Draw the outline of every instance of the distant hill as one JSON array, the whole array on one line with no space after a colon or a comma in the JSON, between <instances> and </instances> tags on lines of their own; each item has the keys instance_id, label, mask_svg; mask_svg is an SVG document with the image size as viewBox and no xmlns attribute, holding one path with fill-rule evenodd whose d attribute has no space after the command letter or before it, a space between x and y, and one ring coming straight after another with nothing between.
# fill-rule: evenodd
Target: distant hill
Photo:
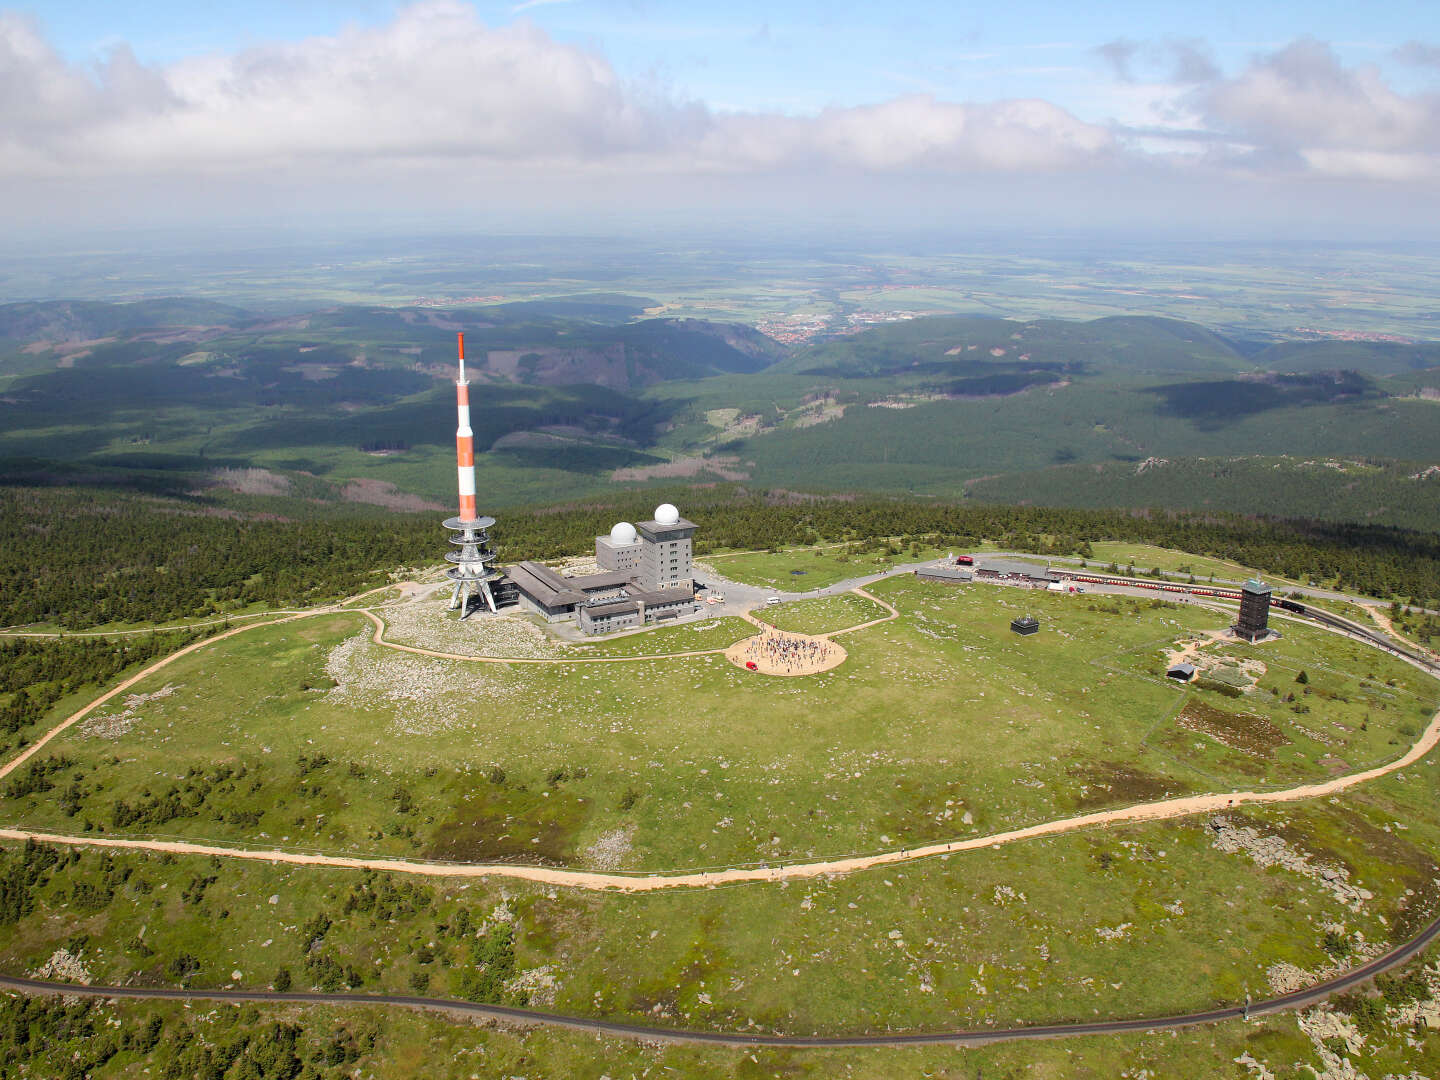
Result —
<instances>
[{"instance_id":1,"label":"distant hill","mask_svg":"<svg viewBox=\"0 0 1440 1080\"><path fill-rule=\"evenodd\" d=\"M340 305L277 317L185 298L120 304L65 302L0 306L0 385L0 458L43 460L42 471L70 483L57 461L118 484L122 470L135 471L134 486L202 484L217 471L269 470L297 489L380 492L388 501L448 505L453 492L455 333L465 331L477 454L491 506L587 497L615 487L724 478L762 490L902 494L1103 506L1217 507L1431 527L1440 513L1431 483L1409 480L1440 457L1440 365L1440 346L1356 342L1234 343L1195 323L1155 317L1113 317L1087 321L942 316L883 324L844 338L792 351L749 326L686 318L644 318L644 297L584 293L548 301L449 307Z\"/></svg>"},{"instance_id":2,"label":"distant hill","mask_svg":"<svg viewBox=\"0 0 1440 1080\"><path fill-rule=\"evenodd\" d=\"M1403 344L1384 342L1340 341L1295 341L1275 344L1256 354L1252 361L1255 366L1278 372L1304 372L1326 370L1349 370L1378 375L1388 375L1440 366L1440 343Z\"/></svg>"},{"instance_id":3,"label":"distant hill","mask_svg":"<svg viewBox=\"0 0 1440 1080\"><path fill-rule=\"evenodd\" d=\"M1241 513L1363 522L1376 520L1409 528L1440 532L1440 465L1429 463L1317 455L1313 457L1196 457L1064 466L982 478L967 485L966 496L979 502L1012 504L1016 503L1087 508L1118 507L1237 511Z\"/></svg>"},{"instance_id":4,"label":"distant hill","mask_svg":"<svg viewBox=\"0 0 1440 1080\"><path fill-rule=\"evenodd\" d=\"M49 301L0 305L0 338L29 342L40 341L59 342L88 340L116 334L183 326L234 326L254 317L243 309L209 301L177 297L118 304L82 301Z\"/></svg>"},{"instance_id":5,"label":"distant hill","mask_svg":"<svg viewBox=\"0 0 1440 1080\"><path fill-rule=\"evenodd\" d=\"M1177 320L1147 317L1113 317L1084 322L1057 320L1016 320L968 316L920 318L877 327L850 338L808 348L778 366L776 370L803 373L832 373L849 377L918 373L943 374L948 367L966 373L978 365L1068 367L1073 369L1188 372L1238 370L1250 365L1231 343L1203 327Z\"/></svg>"}]
</instances>

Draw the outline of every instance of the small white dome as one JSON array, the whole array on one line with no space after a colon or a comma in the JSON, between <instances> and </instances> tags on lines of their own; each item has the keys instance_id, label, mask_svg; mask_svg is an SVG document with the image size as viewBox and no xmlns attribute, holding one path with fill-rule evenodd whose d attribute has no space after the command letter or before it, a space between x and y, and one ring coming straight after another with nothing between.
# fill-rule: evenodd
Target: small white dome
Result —
<instances>
[{"instance_id":1,"label":"small white dome","mask_svg":"<svg viewBox=\"0 0 1440 1080\"><path fill-rule=\"evenodd\" d=\"M675 525L680 521L680 515L678 510L673 504L665 503L656 508L653 520L662 525Z\"/></svg>"},{"instance_id":2,"label":"small white dome","mask_svg":"<svg viewBox=\"0 0 1440 1080\"><path fill-rule=\"evenodd\" d=\"M610 531L610 540L613 545L620 546L636 543L637 531L631 523L621 521L615 524Z\"/></svg>"}]
</instances>

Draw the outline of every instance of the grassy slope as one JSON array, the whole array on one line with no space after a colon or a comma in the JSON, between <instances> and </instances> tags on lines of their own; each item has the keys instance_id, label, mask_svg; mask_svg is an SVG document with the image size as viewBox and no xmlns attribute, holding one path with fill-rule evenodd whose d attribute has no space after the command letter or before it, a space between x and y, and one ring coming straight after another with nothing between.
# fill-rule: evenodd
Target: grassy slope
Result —
<instances>
[{"instance_id":1,"label":"grassy slope","mask_svg":"<svg viewBox=\"0 0 1440 1080\"><path fill-rule=\"evenodd\" d=\"M1266 716L1292 740L1267 763L1231 751L1179 752L1169 724L1189 693L1230 708L1214 691L1184 691L1158 677L1164 647L1187 629L1222 626L1224 616L1188 607L1162 608L981 588L958 591L902 579L876 587L906 613L903 619L846 637L847 664L797 687L788 680L756 680L715 657L581 668L481 665L409 657L355 642L344 694L322 691L326 653L364 629L357 617L330 617L244 635L187 658L136 688L147 693L173 684L173 696L145 705L134 728L116 741L68 732L52 748L77 762L79 813L67 817L52 794L27 796L2 803L11 819L42 827L170 834L331 850L473 858L542 858L586 866L590 843L612 829L633 829L631 865L661 868L818 857L970 834L1190 790L1328 776L1336 758L1356 768L1388 759L1435 707L1436 687L1394 661L1297 626L1278 645L1233 648L1271 664L1263 692L1232 706ZM116 826L115 801L138 806L220 762L246 767L245 778L218 785L196 816ZM1298 715L1268 692L1288 693L1301 666L1311 674L1310 714ZM1038 614L1047 632L1023 642L1009 634L1009 620L1024 610ZM1341 672L1356 662L1397 686L1365 686ZM304 775L298 760L318 753L330 762ZM823 613L807 627L834 626L835 613ZM973 825L957 826L958 806L972 813ZM484 778L495 765L505 771L503 783ZM258 825L234 815L258 810Z\"/></svg>"},{"instance_id":2,"label":"grassy slope","mask_svg":"<svg viewBox=\"0 0 1440 1080\"><path fill-rule=\"evenodd\" d=\"M421 841L439 824L458 855L501 854L455 826L462 818L512 832L513 850L566 856L604 827L634 828L637 857L687 865L949 836L1019 821L1062 804L1078 809L1156 796L1162 774L1205 787L1256 783L1259 761L1164 723L1186 694L1219 707L1262 711L1293 740L1265 765L1263 783L1324 774L1310 763L1326 753L1353 769L1396 754L1402 726L1420 722L1436 704L1434 687L1376 653L1288 625L1282 642L1230 651L1266 659L1265 685L1292 692L1297 668L1308 670L1311 713L1162 684L1156 650L1182 623L1217 624L1202 612L1115 604L1115 614L1044 594L922 586L907 579L879 587L907 618L846 639L852 658L832 679L809 680L800 698L780 679L718 696L723 674L696 662L626 668L640 678L507 676L556 703L515 716L504 682L465 668L461 728L400 735L384 717L417 709L414 682L383 706L325 706L299 683L318 676L319 657L358 626L339 618L241 636L151 681L180 690L141 709L141 722L120 740L65 739L98 807L125 790L233 756L252 771L214 806L267 808L259 830L289 846L336 846L314 819L324 812L366 850L416 851L402 833L362 843L359 824L415 830ZM1203 820L1119 828L818 882L623 898L525 886L435 882L207 860L87 853L42 885L35 914L0 930L0 967L33 972L59 946L85 936L83 955L96 979L173 984L168 964L183 953L202 958L194 985L266 985L283 966L308 987L306 921L318 912L334 919L320 951L363 974L361 990L458 992L468 946L448 928L463 908L477 925L503 904L515 915L517 969L549 968L558 1010L656 1023L801 1032L930 1028L1158 1013L1262 996L1271 963L1322 967L1327 924L1352 943L1402 938L1439 907L1440 775L1433 760L1334 800L1233 814L1369 888L1375 897L1353 912L1314 880L1215 851ZM646 1047L544 1032L518 1037L384 1013L370 1059L379 1075L407 1075L423 1045L424 1075L447 1075L448 1045L483 1046L486 1067L517 1061L558 1072L668 1065L694 1076L787 1070L798 1075L894 1075L895 1052L757 1053ZM1171 1037L903 1052L905 1067L1049 1070L1054 1076L1114 1075L1123 1068L1223 1075L1243 1048L1276 1069L1316 1057L1290 1018ZM1372 1075L1436 1068L1434 1039L1410 1048L1393 1028L1355 1060ZM3 803L6 817L78 829L90 810L69 818L51 809L72 771L56 791ZM1021 644L1003 629L1020 606L1040 612L1047 632ZM244 833L202 815L159 831L238 838ZM588 765L586 778L546 783L542 771L558 761ZM390 899L385 915L346 907L367 888ZM505 762L503 785L455 765ZM294 760L320 751L335 759L299 779ZM419 808L397 814L396 786L409 787ZM829 619L831 601L781 611ZM1103 712L1074 704L1087 688L1107 705ZM525 739L538 753L507 755Z\"/></svg>"}]
</instances>

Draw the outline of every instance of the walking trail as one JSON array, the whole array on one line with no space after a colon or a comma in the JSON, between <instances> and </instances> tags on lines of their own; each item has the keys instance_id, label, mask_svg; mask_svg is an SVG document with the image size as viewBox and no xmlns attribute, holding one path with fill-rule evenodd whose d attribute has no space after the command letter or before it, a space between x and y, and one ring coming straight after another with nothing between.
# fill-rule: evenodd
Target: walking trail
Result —
<instances>
[{"instance_id":1,"label":"walking trail","mask_svg":"<svg viewBox=\"0 0 1440 1080\"><path fill-rule=\"evenodd\" d=\"M942 857L1113 824L1160 821L1220 811L1242 806L1295 802L1326 797L1398 772L1425 757L1440 744L1440 715L1438 711L1415 743L1399 759L1367 770L1279 791L1217 793L1182 797L1069 817L994 834L877 853L810 862L676 873L624 874L521 865L451 863L385 858L350 857L190 842L57 834L0 827L0 839L40 842L68 846L137 850L220 857L281 864L381 871L434 877L507 878L587 890L615 890L631 893L836 876L927 858ZM529 663L587 663L662 659L724 652L712 650L644 657L597 657L578 660L505 659L469 657L398 645L383 640L384 622L369 610L332 606L265 622L238 627L185 647L136 673L70 716L1 768L0 780L9 775L53 739L105 703L172 662L207 645L250 630L343 611L362 613L376 623L375 643L412 653L472 662ZM855 591L888 609L889 615L832 634L848 633L898 617L896 608L857 587Z\"/></svg>"}]
</instances>

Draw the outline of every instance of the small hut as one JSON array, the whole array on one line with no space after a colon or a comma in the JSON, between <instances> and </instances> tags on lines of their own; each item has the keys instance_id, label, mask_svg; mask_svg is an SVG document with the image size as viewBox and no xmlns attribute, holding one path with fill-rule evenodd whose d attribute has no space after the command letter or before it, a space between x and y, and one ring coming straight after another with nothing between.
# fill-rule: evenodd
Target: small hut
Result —
<instances>
[{"instance_id":1,"label":"small hut","mask_svg":"<svg viewBox=\"0 0 1440 1080\"><path fill-rule=\"evenodd\" d=\"M1166 669L1166 676L1181 682L1190 682L1196 674L1196 667L1189 663L1182 662L1173 664Z\"/></svg>"},{"instance_id":2,"label":"small hut","mask_svg":"<svg viewBox=\"0 0 1440 1080\"><path fill-rule=\"evenodd\" d=\"M1012 620L1011 631L1023 636L1033 635L1039 631L1039 622L1033 615L1027 614Z\"/></svg>"}]
</instances>

